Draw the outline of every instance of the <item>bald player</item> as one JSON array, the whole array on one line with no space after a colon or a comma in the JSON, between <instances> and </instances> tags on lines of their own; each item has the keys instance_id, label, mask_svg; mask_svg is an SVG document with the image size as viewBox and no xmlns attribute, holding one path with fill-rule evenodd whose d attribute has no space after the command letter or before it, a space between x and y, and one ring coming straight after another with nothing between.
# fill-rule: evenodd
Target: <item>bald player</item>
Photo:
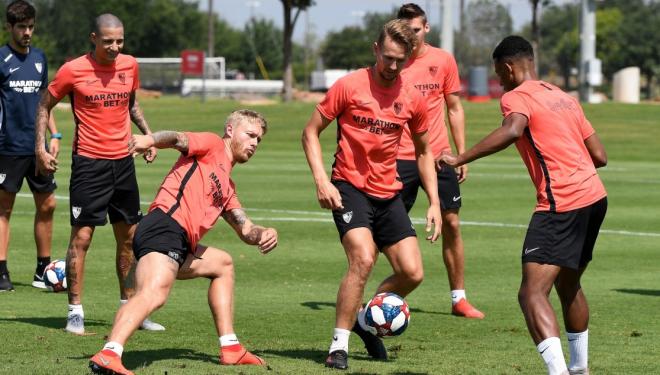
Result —
<instances>
[{"instance_id":1,"label":"bald player","mask_svg":"<svg viewBox=\"0 0 660 375\"><path fill-rule=\"evenodd\" d=\"M607 164L606 152L591 124L586 118L578 101L553 85L538 79L535 72L533 49L528 41L518 36L508 36L493 51L495 70L506 93L501 99L501 108L504 119L501 126L467 151L457 156L445 153L439 161L451 167L456 167L504 149L514 142L536 188L537 204L530 222L522 250L522 280L518 297L530 334L551 375L568 374L588 374L588 336L589 308L580 283L581 277L591 259L595 243L607 209L607 193L595 169ZM560 300L570 352L570 364L566 366L560 342L558 322L548 296L554 285Z\"/></svg>"},{"instance_id":2,"label":"bald player","mask_svg":"<svg viewBox=\"0 0 660 375\"><path fill-rule=\"evenodd\" d=\"M116 242L116 268L120 290L120 304L125 303L134 292L133 281L129 271L135 262L131 246L135 225L141 218L140 201L133 159L127 147L131 132L130 121L134 123L143 134L152 134L135 97L139 84L138 66L134 57L120 53L124 44L124 30L122 22L113 14L103 14L95 19L95 26L90 35L90 40L94 47L93 51L63 65L43 94L37 110L35 150L39 172L43 175L57 171L57 159L45 150L44 133L50 117L50 111L64 96L70 96L76 126L73 142L72 170L70 184L70 220L72 228L66 259L69 304L66 331L80 335L85 333L82 299L85 259L96 227L105 225L109 216ZM148 330L164 330L162 326L146 319L141 327ZM152 147L143 157L149 163L156 158L156 149Z\"/></svg>"}]
</instances>

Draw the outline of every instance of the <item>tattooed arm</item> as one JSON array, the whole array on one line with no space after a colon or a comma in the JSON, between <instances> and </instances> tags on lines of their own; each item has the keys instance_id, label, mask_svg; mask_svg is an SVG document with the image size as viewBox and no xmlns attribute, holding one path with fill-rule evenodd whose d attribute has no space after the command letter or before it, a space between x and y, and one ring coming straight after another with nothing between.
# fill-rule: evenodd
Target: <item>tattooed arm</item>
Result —
<instances>
[{"instance_id":1,"label":"tattooed arm","mask_svg":"<svg viewBox=\"0 0 660 375\"><path fill-rule=\"evenodd\" d=\"M40 101L38 105L35 124L35 139L36 173L44 175L55 172L57 169L57 161L56 156L48 152L45 147L45 131L49 124L51 116L51 109L56 105L59 100L54 97L48 90L43 90Z\"/></svg>"},{"instance_id":2,"label":"tattooed arm","mask_svg":"<svg viewBox=\"0 0 660 375\"><path fill-rule=\"evenodd\" d=\"M184 154L188 154L188 138L185 133L173 131L160 131L147 135L133 135L129 141L129 153L135 156L148 150L151 148L157 148L161 149L166 148L173 148Z\"/></svg>"},{"instance_id":3,"label":"tattooed arm","mask_svg":"<svg viewBox=\"0 0 660 375\"><path fill-rule=\"evenodd\" d=\"M138 128L144 135L148 135L152 134L152 133L141 109L138 103L136 96L135 91L133 91L130 96L129 103L129 112L131 121L136 124ZM153 162L157 155L156 147L152 147L144 151L144 159L149 163Z\"/></svg>"},{"instance_id":4,"label":"tattooed arm","mask_svg":"<svg viewBox=\"0 0 660 375\"><path fill-rule=\"evenodd\" d=\"M257 245L261 253L265 254L276 248L278 241L278 236L277 231L273 228L267 228L254 224L247 216L243 209L233 209L233 210L223 213L223 217L236 232L244 243L252 245Z\"/></svg>"}]
</instances>

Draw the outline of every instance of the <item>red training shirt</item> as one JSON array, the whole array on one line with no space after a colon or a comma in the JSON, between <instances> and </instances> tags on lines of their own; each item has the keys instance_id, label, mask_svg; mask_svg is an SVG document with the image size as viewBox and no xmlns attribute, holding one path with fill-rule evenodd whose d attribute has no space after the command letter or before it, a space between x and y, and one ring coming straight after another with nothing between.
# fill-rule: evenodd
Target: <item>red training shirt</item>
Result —
<instances>
[{"instance_id":1,"label":"red training shirt","mask_svg":"<svg viewBox=\"0 0 660 375\"><path fill-rule=\"evenodd\" d=\"M419 56L411 57L401 73L401 77L405 84L413 85L423 96L426 101L429 125L429 141L435 158L439 158L443 151L452 151L445 122L445 95L453 94L460 91L460 80L456 61L451 54L441 49L426 44L426 50ZM406 127L401 139L397 159L408 160L415 160L415 151L410 132Z\"/></svg>"},{"instance_id":2,"label":"red training shirt","mask_svg":"<svg viewBox=\"0 0 660 375\"><path fill-rule=\"evenodd\" d=\"M230 177L232 165L225 151L225 144L220 136L213 133L195 133L185 132L189 142L187 155L181 155L162 183L153 202L150 207L149 211L159 208L177 221L186 232L193 252L200 240L214 225L220 216L226 211L230 211L242 207L237 197L234 183Z\"/></svg>"},{"instance_id":3,"label":"red training shirt","mask_svg":"<svg viewBox=\"0 0 660 375\"><path fill-rule=\"evenodd\" d=\"M66 63L60 68L48 88L51 95L60 100L66 95L70 95L76 128L73 144L73 153L95 159L120 159L128 156L128 142L131 131L129 108L130 95L139 88L139 74L137 61L130 55L119 54L112 65L99 65L89 53Z\"/></svg>"},{"instance_id":4,"label":"red training shirt","mask_svg":"<svg viewBox=\"0 0 660 375\"><path fill-rule=\"evenodd\" d=\"M596 132L586 118L578 101L555 86L542 81L526 81L515 89L504 94L501 100L501 108L504 118L512 113L519 113L527 117L529 121L524 134L516 142L516 146L527 168L537 191L537 200L536 211L566 212L587 206L605 197L607 193L597 173L590 155L584 143L585 140Z\"/></svg>"},{"instance_id":5,"label":"red training shirt","mask_svg":"<svg viewBox=\"0 0 660 375\"><path fill-rule=\"evenodd\" d=\"M424 133L428 128L426 113L426 104L420 93L411 86L404 85L399 77L392 87L382 87L373 80L371 68L364 68L351 73L338 80L329 90L323 101L316 106L322 116L331 120L336 118L338 126L338 143L331 179L347 181L364 193L377 198L388 199L394 196L402 187L396 172L396 157L402 133L408 125L413 133Z\"/></svg>"}]
</instances>

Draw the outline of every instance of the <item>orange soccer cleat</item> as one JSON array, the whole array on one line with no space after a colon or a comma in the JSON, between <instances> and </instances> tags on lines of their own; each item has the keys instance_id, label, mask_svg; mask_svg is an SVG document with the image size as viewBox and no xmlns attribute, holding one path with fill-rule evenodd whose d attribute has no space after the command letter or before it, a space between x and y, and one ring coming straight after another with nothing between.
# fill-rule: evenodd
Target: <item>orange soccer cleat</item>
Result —
<instances>
[{"instance_id":1,"label":"orange soccer cleat","mask_svg":"<svg viewBox=\"0 0 660 375\"><path fill-rule=\"evenodd\" d=\"M452 315L468 318L477 319L483 319L485 316L485 314L473 307L466 299L462 298L460 301L452 306Z\"/></svg>"},{"instance_id":2,"label":"orange soccer cleat","mask_svg":"<svg viewBox=\"0 0 660 375\"><path fill-rule=\"evenodd\" d=\"M266 364L264 360L248 351L240 344L236 344L228 346L221 347L219 358L222 365L264 365Z\"/></svg>"},{"instance_id":3,"label":"orange soccer cleat","mask_svg":"<svg viewBox=\"0 0 660 375\"><path fill-rule=\"evenodd\" d=\"M121 357L114 352L106 349L97 353L90 359L89 366L90 370L95 374L116 375L134 375L134 373L126 369L121 362Z\"/></svg>"}]
</instances>

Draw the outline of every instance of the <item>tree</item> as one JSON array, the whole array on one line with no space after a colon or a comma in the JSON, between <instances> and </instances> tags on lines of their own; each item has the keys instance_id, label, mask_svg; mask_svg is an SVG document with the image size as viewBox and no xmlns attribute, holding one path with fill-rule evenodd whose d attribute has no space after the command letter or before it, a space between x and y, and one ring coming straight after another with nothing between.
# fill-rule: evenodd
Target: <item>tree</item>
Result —
<instances>
[{"instance_id":1,"label":"tree","mask_svg":"<svg viewBox=\"0 0 660 375\"><path fill-rule=\"evenodd\" d=\"M313 0L281 0L283 6L284 20L283 45L283 59L282 63L283 77L283 90L282 97L285 102L291 101L292 97L293 74L292 67L292 58L293 48L292 37L295 25L301 12L314 4ZM295 8L295 13L292 18L292 13Z\"/></svg>"},{"instance_id":2,"label":"tree","mask_svg":"<svg viewBox=\"0 0 660 375\"><path fill-rule=\"evenodd\" d=\"M535 53L535 61L537 62L536 67L538 72L538 64L540 53L540 32L538 18L539 6L545 6L549 5L550 1L548 0L529 0L532 8L531 32L532 36L532 41L531 43Z\"/></svg>"},{"instance_id":3,"label":"tree","mask_svg":"<svg viewBox=\"0 0 660 375\"><path fill-rule=\"evenodd\" d=\"M504 37L512 33L512 20L507 9L495 0L477 0L479 1L470 2L467 8L464 33L458 33L455 37L455 55L460 68L462 69L461 73L465 75L465 69L472 66L490 66L492 50Z\"/></svg>"}]
</instances>

